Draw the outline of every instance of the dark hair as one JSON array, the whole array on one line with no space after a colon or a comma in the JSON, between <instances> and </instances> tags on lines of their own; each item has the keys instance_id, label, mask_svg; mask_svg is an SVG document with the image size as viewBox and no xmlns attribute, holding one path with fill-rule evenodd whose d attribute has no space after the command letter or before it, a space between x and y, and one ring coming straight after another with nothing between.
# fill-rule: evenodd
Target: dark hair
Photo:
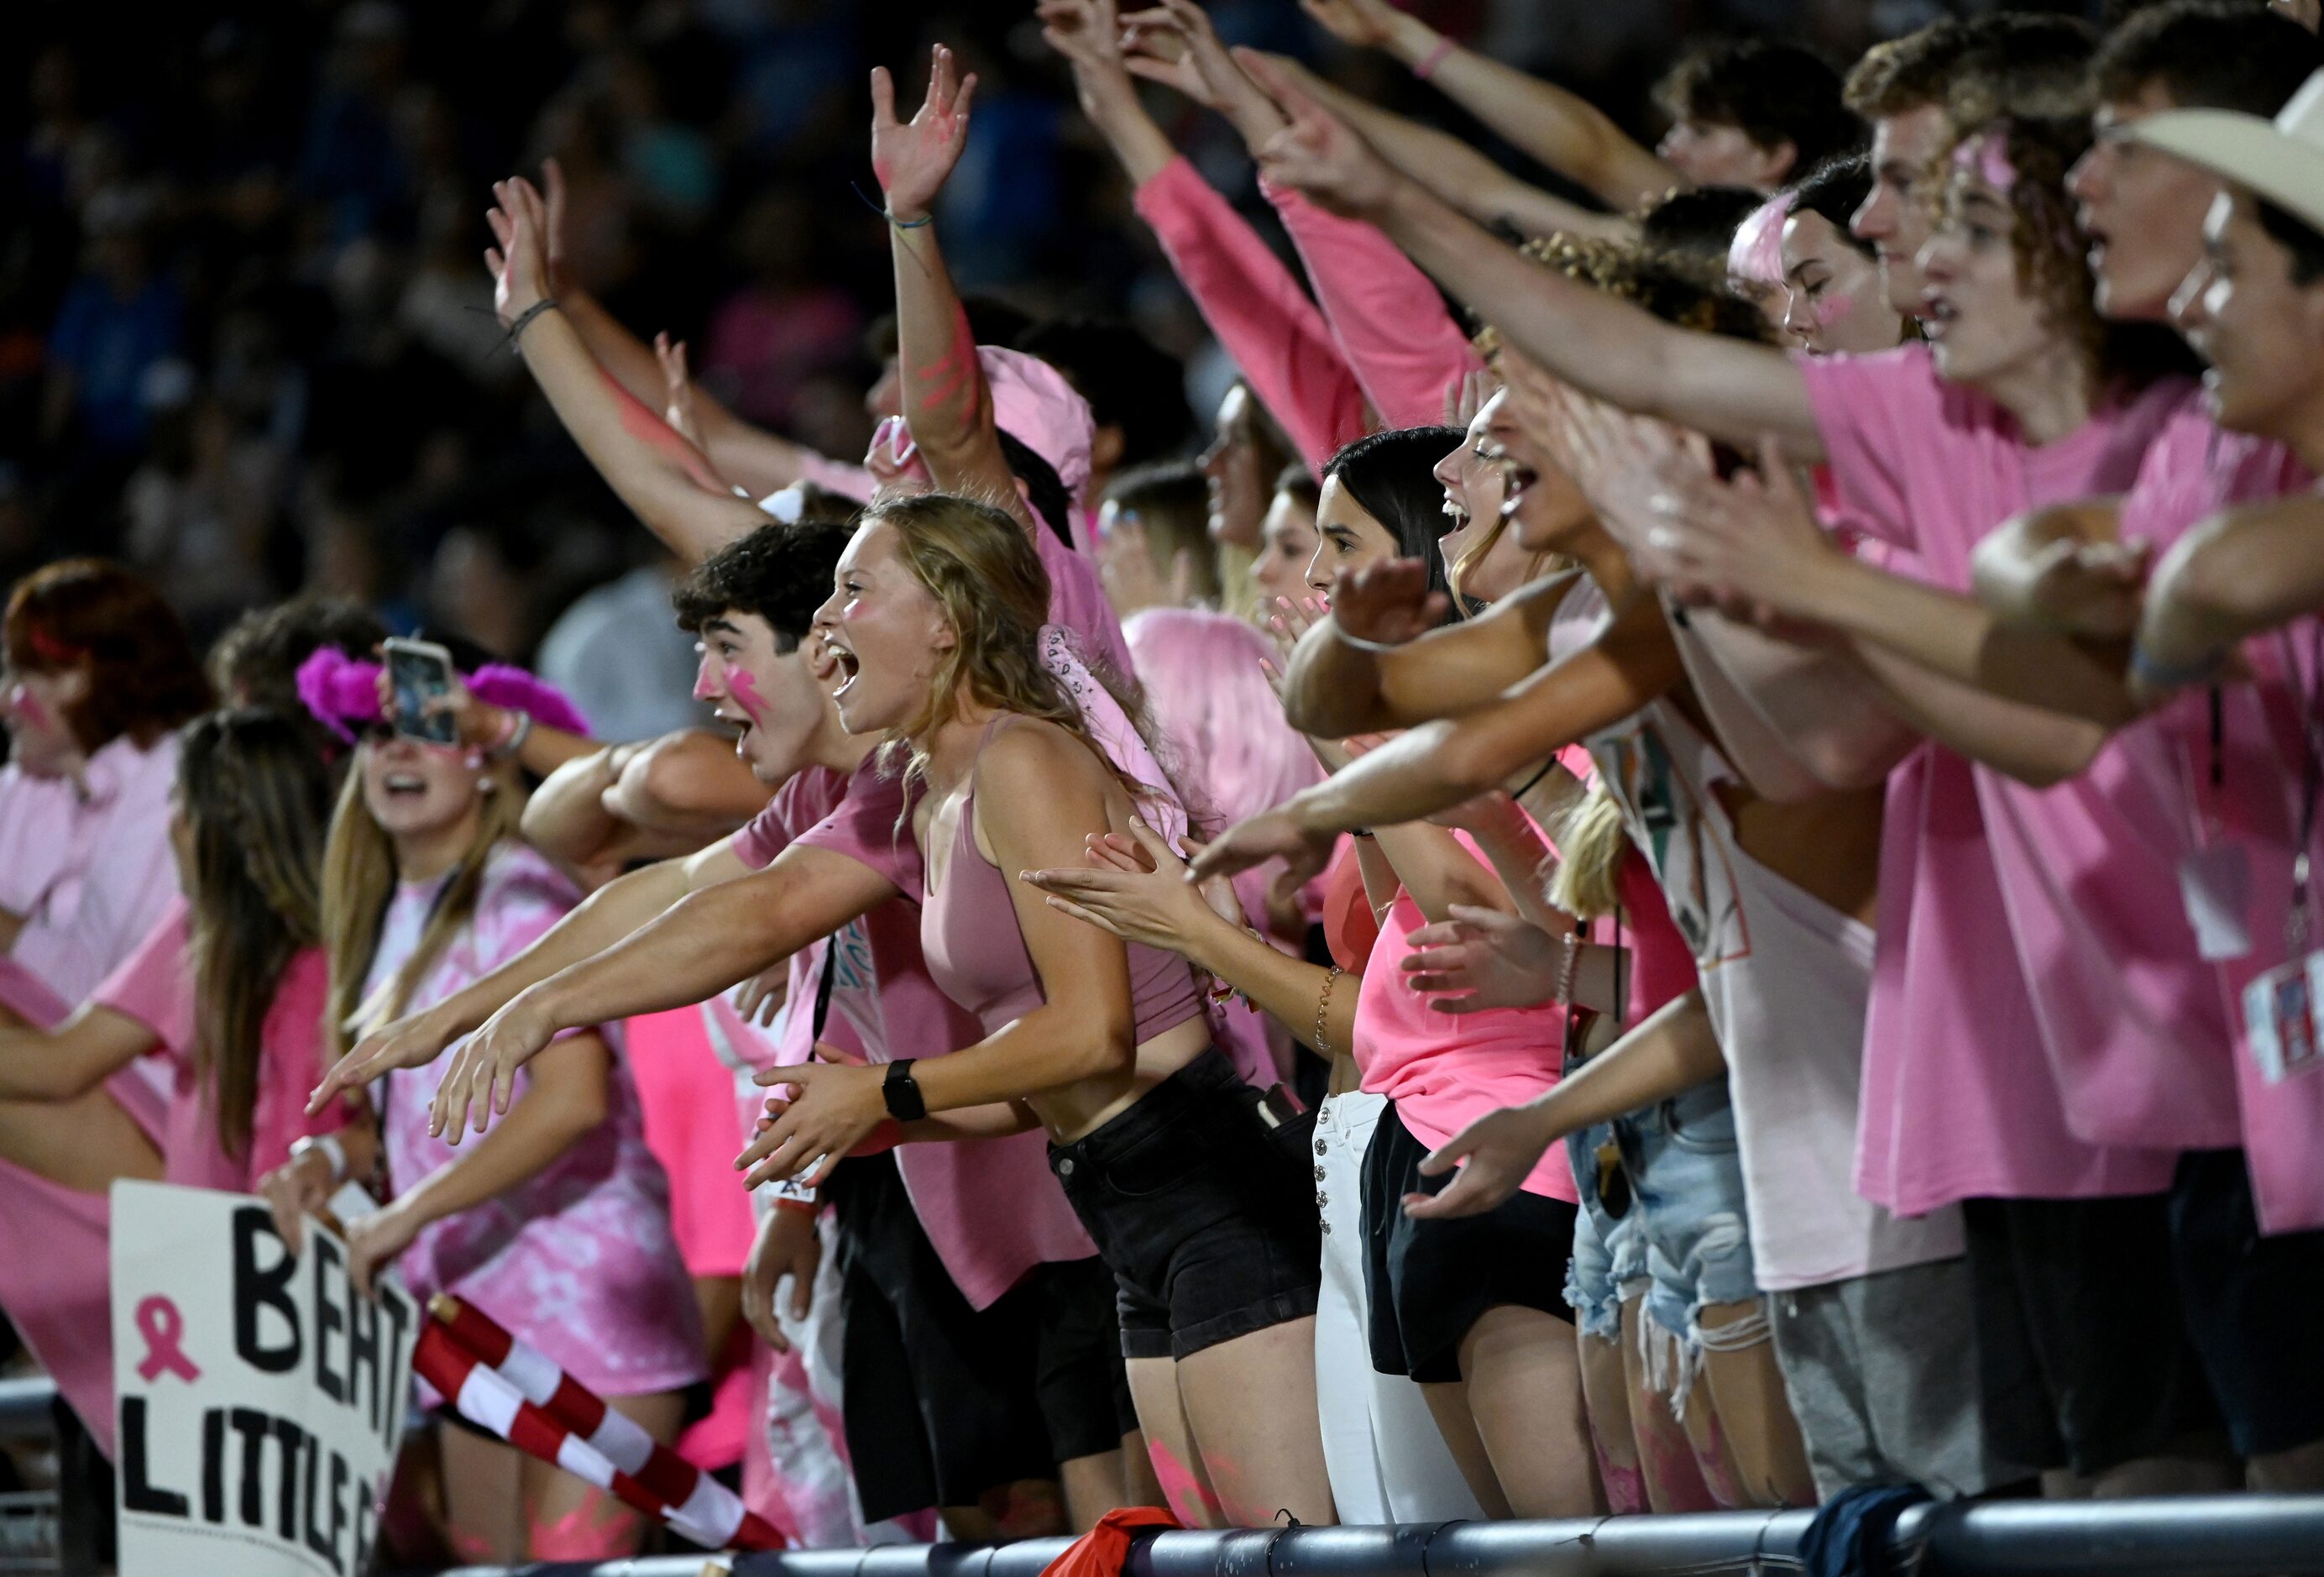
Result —
<instances>
[{"instance_id":1,"label":"dark hair","mask_svg":"<svg viewBox=\"0 0 2324 1577\"><path fill-rule=\"evenodd\" d=\"M1294 460L1283 466L1277 475L1269 494L1288 493L1312 511L1320 501L1320 487L1314 474L1303 461Z\"/></svg>"},{"instance_id":2,"label":"dark hair","mask_svg":"<svg viewBox=\"0 0 2324 1577\"><path fill-rule=\"evenodd\" d=\"M671 594L678 627L697 635L713 621L733 610L761 617L773 630L778 651L793 651L811 629L815 612L830 596L835 567L852 534L845 526L817 522L789 523L771 521L723 548L692 570Z\"/></svg>"},{"instance_id":3,"label":"dark hair","mask_svg":"<svg viewBox=\"0 0 2324 1577\"><path fill-rule=\"evenodd\" d=\"M1194 419L1185 397L1184 365L1127 323L1084 318L1060 318L1037 323L1016 338L1013 347L1057 367L1090 404L1096 424L1119 428L1123 446L1118 464L1125 467L1177 456L1185 451L1194 433Z\"/></svg>"},{"instance_id":4,"label":"dark hair","mask_svg":"<svg viewBox=\"0 0 2324 1577\"><path fill-rule=\"evenodd\" d=\"M2221 0L2173 0L2134 13L2107 37L2091 61L2090 73L2097 99L2112 103L2134 98L2150 85L2161 85L2177 107L2226 109L2272 118L2313 71L2324 66L2324 44L2301 26L2251 0L2231 5Z\"/></svg>"},{"instance_id":5,"label":"dark hair","mask_svg":"<svg viewBox=\"0 0 2324 1577\"><path fill-rule=\"evenodd\" d=\"M1201 470L1189 461L1165 461L1121 472L1107 488L1103 499L1123 512L1137 514L1159 571L1167 575L1182 554L1191 559L1194 574L1193 592L1206 603L1215 603L1222 593L1215 552L1207 534L1207 483Z\"/></svg>"},{"instance_id":6,"label":"dark hair","mask_svg":"<svg viewBox=\"0 0 2324 1577\"><path fill-rule=\"evenodd\" d=\"M187 880L190 915L189 948L196 1001L195 1070L206 1084L220 1141L230 1157L249 1156L268 1017L284 973L297 953L321 943L321 858L332 812L333 774L298 719L273 710L238 708L204 715L182 730L177 772L179 801L191 828L192 852Z\"/></svg>"},{"instance_id":7,"label":"dark hair","mask_svg":"<svg viewBox=\"0 0 2324 1577\"><path fill-rule=\"evenodd\" d=\"M2265 233L2289 254L2288 265L2291 282L2304 289L2324 280L2324 234L2304 220L2272 201L2258 198L2256 201L2256 218Z\"/></svg>"},{"instance_id":8,"label":"dark hair","mask_svg":"<svg viewBox=\"0 0 2324 1577\"><path fill-rule=\"evenodd\" d=\"M1850 228L1853 217L1868 198L1872 184L1869 157L1860 153L1826 161L1811 171L1793 188L1792 213L1811 212L1828 220L1843 239L1868 257L1877 255L1875 247L1856 236Z\"/></svg>"},{"instance_id":9,"label":"dark hair","mask_svg":"<svg viewBox=\"0 0 2324 1577\"><path fill-rule=\"evenodd\" d=\"M1337 478L1344 491L1393 536L1399 557L1417 558L1427 564L1431 587L1451 593L1438 542L1446 527L1443 490L1434 475L1436 465L1465 438L1463 430L1442 425L1376 432L1346 445L1331 458L1323 472L1326 482Z\"/></svg>"},{"instance_id":10,"label":"dark hair","mask_svg":"<svg viewBox=\"0 0 2324 1577\"><path fill-rule=\"evenodd\" d=\"M9 667L30 672L60 672L87 663L89 672L88 693L68 710L67 720L83 752L92 752L124 733L143 748L211 706L212 694L180 616L149 582L106 560L85 557L46 565L17 583L0 618L0 635Z\"/></svg>"},{"instance_id":11,"label":"dark hair","mask_svg":"<svg viewBox=\"0 0 2324 1577\"><path fill-rule=\"evenodd\" d=\"M1028 329L1034 320L1018 309L994 298L971 294L960 299L977 346L1010 346ZM898 318L891 310L876 317L865 327L862 346L870 360L882 363L897 356L899 345Z\"/></svg>"},{"instance_id":12,"label":"dark hair","mask_svg":"<svg viewBox=\"0 0 2324 1577\"><path fill-rule=\"evenodd\" d=\"M1842 101L1840 78L1827 62L1803 48L1757 40L1717 41L1692 51L1657 84L1655 100L1673 118L1737 127L1761 151L1771 152L1787 142L1794 150L1793 171L1862 145L1865 127Z\"/></svg>"},{"instance_id":13,"label":"dark hair","mask_svg":"<svg viewBox=\"0 0 2324 1577\"><path fill-rule=\"evenodd\" d=\"M295 686L299 665L316 650L327 646L355 659L369 660L374 649L391 632L372 610L348 598L303 596L245 613L216 640L207 663L211 684L228 705L262 708L294 718L308 715Z\"/></svg>"},{"instance_id":14,"label":"dark hair","mask_svg":"<svg viewBox=\"0 0 2324 1577\"><path fill-rule=\"evenodd\" d=\"M1012 474L1026 485L1028 504L1061 542L1070 549L1074 546L1072 521L1073 500L1052 466L1029 446L1008 432L995 429L1001 449Z\"/></svg>"},{"instance_id":15,"label":"dark hair","mask_svg":"<svg viewBox=\"0 0 2324 1577\"><path fill-rule=\"evenodd\" d=\"M1687 256L1724 270L1736 229L1766 200L1765 195L1747 188L1720 186L1680 190L1656 203L1640 217L1640 239L1655 251Z\"/></svg>"}]
</instances>

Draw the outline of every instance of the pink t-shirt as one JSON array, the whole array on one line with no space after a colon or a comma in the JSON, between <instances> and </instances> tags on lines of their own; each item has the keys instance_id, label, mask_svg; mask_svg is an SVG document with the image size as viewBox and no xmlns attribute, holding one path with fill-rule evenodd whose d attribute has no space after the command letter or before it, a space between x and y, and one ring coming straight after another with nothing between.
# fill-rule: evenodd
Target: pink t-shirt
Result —
<instances>
[{"instance_id":1,"label":"pink t-shirt","mask_svg":"<svg viewBox=\"0 0 2324 1577\"><path fill-rule=\"evenodd\" d=\"M2180 866L2191 847L2195 816L2185 748L2190 725L2208 735L2208 706L2200 694L2119 730L2080 776L2043 790L1987 770L1977 774L1992 852L2036 1012L2066 1094L2068 1121L2078 1137L2098 1143L2194 1148L2231 1147L2242 1141L2230 1047L2236 1031L2214 968L2203 961L2178 890ZM2307 480L2283 447L2219 431L2198 399L2181 407L2149 448L2137 480L2121 503L2120 535L2165 551L2196 522L2234 503L2277 496Z\"/></svg>"},{"instance_id":2,"label":"pink t-shirt","mask_svg":"<svg viewBox=\"0 0 2324 1577\"><path fill-rule=\"evenodd\" d=\"M1075 636L1084 661L1109 665L1109 678L1120 687L1136 687L1135 669L1119 617L1106 596L1094 561L1062 543L1044 523L1031 532L1035 546L1051 583L1049 622L1062 626Z\"/></svg>"},{"instance_id":3,"label":"pink t-shirt","mask_svg":"<svg viewBox=\"0 0 2324 1577\"><path fill-rule=\"evenodd\" d=\"M226 1152L205 1084L195 1065L196 999L188 911L182 899L172 905L143 945L98 986L89 1001L134 1019L155 1034L171 1074L171 1095L161 1139L165 1181L183 1185L250 1194L262 1176L285 1163L293 1142L304 1136L337 1130L348 1121L343 1104L310 1119L305 1112L306 1101L324 1069L323 1027L328 995L328 960L321 948L303 948L286 966L261 1025L260 1065L248 1152L237 1157Z\"/></svg>"},{"instance_id":4,"label":"pink t-shirt","mask_svg":"<svg viewBox=\"0 0 2324 1577\"><path fill-rule=\"evenodd\" d=\"M2101 1148L2077 1139L2065 1111L2071 1091L2052 1062L2009 923L2008 898L1990 849L1978 779L1990 773L1937 744L1923 744L1889 777L1883 838L1876 959L1867 1028L1857 1175L1861 1194L1903 1217L1975 1196L2072 1198L2155 1192L2168 1185L2174 1158L2169 1150ZM1966 590L1975 543L2004 521L2033 506L2124 491L2135 477L2148 443L2190 392L2185 381L2163 381L2050 445L2028 447L2007 412L1982 393L1941 381L1928 346L1914 346L1872 356L1794 357L1825 440L1833 495L1854 525L1911 552L1924 577L1943 588Z\"/></svg>"},{"instance_id":5,"label":"pink t-shirt","mask_svg":"<svg viewBox=\"0 0 2324 1577\"><path fill-rule=\"evenodd\" d=\"M796 790L788 783L733 844L740 858L767 863L794 843L853 858L885 878L901 895L879 905L816 949L812 973L792 977L791 1039L805 1047L825 945L836 949L825 1036L873 1063L943 1055L984 1038L977 1019L951 1001L931 978L921 951L918 901L921 882L918 848L902 818L906 801L902 782L880 770L875 758L844 779L828 771ZM998 1139L909 1144L895 1150L899 1169L930 1243L973 1307L987 1307L1039 1264L1089 1259L1096 1250L1047 1167L1046 1137L1037 1130Z\"/></svg>"},{"instance_id":6,"label":"pink t-shirt","mask_svg":"<svg viewBox=\"0 0 2324 1577\"><path fill-rule=\"evenodd\" d=\"M63 779L34 778L13 765L0 766L0 907L24 919L9 954L69 1002L79 1002L149 935L180 890L168 837L169 801L177 760L176 737L166 733L148 750L122 735L101 748L86 762L86 793Z\"/></svg>"},{"instance_id":7,"label":"pink t-shirt","mask_svg":"<svg viewBox=\"0 0 2324 1577\"><path fill-rule=\"evenodd\" d=\"M1408 894L1398 893L1361 973L1352 1046L1364 1092L1388 1095L1407 1130L1432 1148L1443 1144L1472 1121L1493 1111L1531 1101L1559 1082L1565 1011L1557 1006L1449 1014L1437 1010L1407 984L1401 962L1415 951L1407 937L1428 922ZM1526 1192L1573 1203L1578 1200L1572 1167L1563 1146L1546 1148L1523 1185ZM1477 852L1465 835L1457 835L1474 855Z\"/></svg>"}]
</instances>

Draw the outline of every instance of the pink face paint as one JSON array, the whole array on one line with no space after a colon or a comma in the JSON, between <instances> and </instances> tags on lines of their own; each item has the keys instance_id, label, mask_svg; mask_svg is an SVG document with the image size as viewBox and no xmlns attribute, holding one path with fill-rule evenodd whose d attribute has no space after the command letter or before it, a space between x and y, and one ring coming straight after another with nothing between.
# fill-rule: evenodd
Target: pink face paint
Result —
<instances>
[{"instance_id":1,"label":"pink face paint","mask_svg":"<svg viewBox=\"0 0 2324 1577\"><path fill-rule=\"evenodd\" d=\"M1702 1478L1717 1508L1730 1509L1748 1508L1753 1502L1725 1440L1723 1429L1715 1410L1710 1407L1707 1385L1696 1403L1707 1408L1708 1444L1694 1453Z\"/></svg>"},{"instance_id":2,"label":"pink face paint","mask_svg":"<svg viewBox=\"0 0 2324 1577\"><path fill-rule=\"evenodd\" d=\"M1812 305L1812 315L1819 328L1829 328L1848 317L1855 309L1856 299L1851 292L1829 291Z\"/></svg>"},{"instance_id":3,"label":"pink face paint","mask_svg":"<svg viewBox=\"0 0 2324 1577\"><path fill-rule=\"evenodd\" d=\"M2010 198L2019 177L2009 157L2006 134L1997 129L1966 140L1956 146L1951 159L1954 168L1972 171L2006 201Z\"/></svg>"},{"instance_id":4,"label":"pink face paint","mask_svg":"<svg viewBox=\"0 0 2324 1577\"><path fill-rule=\"evenodd\" d=\"M726 671L726 688L754 725L763 728L771 709L757 689L755 679L748 669L738 664L730 664Z\"/></svg>"},{"instance_id":5,"label":"pink face paint","mask_svg":"<svg viewBox=\"0 0 2324 1577\"><path fill-rule=\"evenodd\" d=\"M978 371L974 337L964 307L955 302L954 320L945 350L934 364L915 370L915 377L924 384L931 385L926 397L928 405L940 407L975 389Z\"/></svg>"}]
</instances>

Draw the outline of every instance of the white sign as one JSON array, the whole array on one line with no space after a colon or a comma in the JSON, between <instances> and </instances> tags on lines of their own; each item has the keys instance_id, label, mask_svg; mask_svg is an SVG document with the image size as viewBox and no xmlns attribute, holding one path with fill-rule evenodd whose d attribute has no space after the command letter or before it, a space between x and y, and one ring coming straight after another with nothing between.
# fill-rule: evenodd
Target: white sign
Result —
<instances>
[{"instance_id":1,"label":"white sign","mask_svg":"<svg viewBox=\"0 0 2324 1577\"><path fill-rule=\"evenodd\" d=\"M368 1565L408 1405L409 1367L421 1311L392 1276L375 1278L376 1299L356 1294L347 1276L345 1243L309 1221L304 1253L293 1259L260 1200L210 1191L124 1180L111 1189L111 1304L117 1403L120 1572L126 1577L233 1572L237 1577L359 1577Z\"/></svg>"}]
</instances>

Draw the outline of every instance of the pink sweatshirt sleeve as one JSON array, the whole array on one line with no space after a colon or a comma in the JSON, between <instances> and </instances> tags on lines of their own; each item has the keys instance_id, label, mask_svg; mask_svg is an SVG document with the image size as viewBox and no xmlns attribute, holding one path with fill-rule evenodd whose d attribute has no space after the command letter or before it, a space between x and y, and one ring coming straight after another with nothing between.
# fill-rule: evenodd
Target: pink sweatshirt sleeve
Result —
<instances>
[{"instance_id":1,"label":"pink sweatshirt sleeve","mask_svg":"<svg viewBox=\"0 0 2324 1577\"><path fill-rule=\"evenodd\" d=\"M1370 224L1330 214L1294 191L1260 182L1296 247L1333 335L1373 408L1389 429L1440 424L1446 388L1482 364L1431 281L1385 235Z\"/></svg>"},{"instance_id":2,"label":"pink sweatshirt sleeve","mask_svg":"<svg viewBox=\"0 0 2324 1577\"><path fill-rule=\"evenodd\" d=\"M1157 235L1171 263L1219 340L1240 366L1264 406L1280 422L1311 469L1318 471L1333 452L1366 431L1363 392L1319 311L1290 272L1222 197L1206 184L1184 157L1178 157L1136 190L1134 207Z\"/></svg>"}]
</instances>

